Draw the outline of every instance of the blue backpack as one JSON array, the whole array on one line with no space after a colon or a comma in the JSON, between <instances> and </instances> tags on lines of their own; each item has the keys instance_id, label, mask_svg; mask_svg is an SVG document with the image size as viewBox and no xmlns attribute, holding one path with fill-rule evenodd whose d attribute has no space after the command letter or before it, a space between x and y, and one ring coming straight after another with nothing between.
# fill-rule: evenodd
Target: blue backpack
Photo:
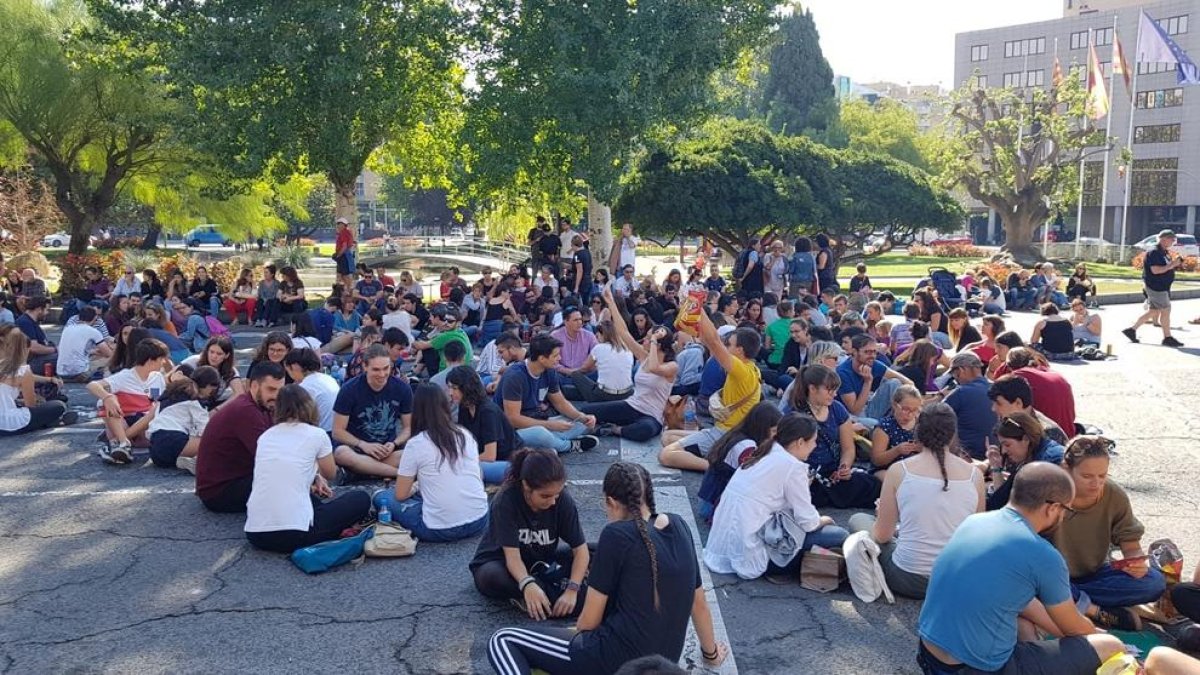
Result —
<instances>
[{"instance_id":1,"label":"blue backpack","mask_svg":"<svg viewBox=\"0 0 1200 675\"><path fill-rule=\"evenodd\" d=\"M355 536L320 543L294 551L291 556L291 561L304 572L308 574L319 574L352 561L364 554L365 542L374 535L374 527L368 527Z\"/></svg>"}]
</instances>

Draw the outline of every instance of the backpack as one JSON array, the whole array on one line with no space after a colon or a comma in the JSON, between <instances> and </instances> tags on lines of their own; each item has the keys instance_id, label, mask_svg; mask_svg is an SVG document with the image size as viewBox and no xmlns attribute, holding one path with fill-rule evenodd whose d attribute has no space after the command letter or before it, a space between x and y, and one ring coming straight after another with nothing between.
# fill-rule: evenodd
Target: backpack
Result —
<instances>
[{"instance_id":1,"label":"backpack","mask_svg":"<svg viewBox=\"0 0 1200 675\"><path fill-rule=\"evenodd\" d=\"M740 279L745 274L749 261L750 254L752 249L748 248L739 254L735 262L732 272L735 281Z\"/></svg>"},{"instance_id":2,"label":"backpack","mask_svg":"<svg viewBox=\"0 0 1200 675\"><path fill-rule=\"evenodd\" d=\"M205 323L209 333L208 337L217 336L222 336L229 337L231 334L227 327L216 317L211 315L205 317Z\"/></svg>"},{"instance_id":3,"label":"backpack","mask_svg":"<svg viewBox=\"0 0 1200 675\"><path fill-rule=\"evenodd\" d=\"M307 574L319 574L354 560L364 555L365 542L374 535L374 527L368 527L358 534L350 537L320 543L296 550L290 556L291 561L299 568Z\"/></svg>"}]
</instances>

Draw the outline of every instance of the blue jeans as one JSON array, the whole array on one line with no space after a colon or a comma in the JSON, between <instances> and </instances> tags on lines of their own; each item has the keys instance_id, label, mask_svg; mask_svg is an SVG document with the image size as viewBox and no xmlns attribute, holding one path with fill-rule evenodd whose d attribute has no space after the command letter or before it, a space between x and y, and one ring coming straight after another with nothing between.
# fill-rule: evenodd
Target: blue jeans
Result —
<instances>
[{"instance_id":1,"label":"blue jeans","mask_svg":"<svg viewBox=\"0 0 1200 675\"><path fill-rule=\"evenodd\" d=\"M386 503L394 521L412 532L418 540L428 542L447 542L456 541L477 535L487 528L489 520L487 512L477 520L466 524L444 529L432 529L425 526L422 516L423 502L419 494L402 501L397 500L393 490L385 490L377 493L373 500L376 510Z\"/></svg>"},{"instance_id":2,"label":"blue jeans","mask_svg":"<svg viewBox=\"0 0 1200 675\"><path fill-rule=\"evenodd\" d=\"M483 480L485 484L493 485L502 484L508 471L510 462L501 460L499 461L480 461Z\"/></svg>"},{"instance_id":3,"label":"blue jeans","mask_svg":"<svg viewBox=\"0 0 1200 675\"><path fill-rule=\"evenodd\" d=\"M1160 572L1152 568L1139 580L1106 564L1095 572L1087 576L1070 580L1072 594L1083 611L1089 602L1103 608L1113 608L1128 607L1156 601L1165 591L1165 579Z\"/></svg>"},{"instance_id":4,"label":"blue jeans","mask_svg":"<svg viewBox=\"0 0 1200 675\"><path fill-rule=\"evenodd\" d=\"M895 392L901 385L900 380L889 378L882 381L879 387L873 394L860 415L855 416L855 420L872 430L877 426L879 422L891 409L891 400Z\"/></svg>"},{"instance_id":5,"label":"blue jeans","mask_svg":"<svg viewBox=\"0 0 1200 675\"><path fill-rule=\"evenodd\" d=\"M797 575L800 570L803 553L809 550L814 546L818 546L828 549L841 547L850 534L847 530L837 525L823 525L817 529L807 533L799 553L784 567L777 566L773 562L769 562L766 574L774 576L779 575Z\"/></svg>"},{"instance_id":6,"label":"blue jeans","mask_svg":"<svg viewBox=\"0 0 1200 675\"><path fill-rule=\"evenodd\" d=\"M572 441L586 434L588 429L581 422L572 422L572 427L564 432L554 432L543 426L535 426L517 429L517 433L523 444L531 447L542 448L551 448L560 454L568 452L572 449ZM566 420L562 417L556 417L557 420Z\"/></svg>"},{"instance_id":7,"label":"blue jeans","mask_svg":"<svg viewBox=\"0 0 1200 675\"><path fill-rule=\"evenodd\" d=\"M932 331L929 336L929 337L933 343L945 350L953 349L953 345L947 333L940 331Z\"/></svg>"}]
</instances>

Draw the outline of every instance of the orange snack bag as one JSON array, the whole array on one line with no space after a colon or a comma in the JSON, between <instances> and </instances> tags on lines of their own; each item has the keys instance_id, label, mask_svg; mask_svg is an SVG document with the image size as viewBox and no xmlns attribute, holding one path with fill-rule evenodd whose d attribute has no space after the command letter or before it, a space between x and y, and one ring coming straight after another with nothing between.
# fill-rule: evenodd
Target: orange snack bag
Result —
<instances>
[{"instance_id":1,"label":"orange snack bag","mask_svg":"<svg viewBox=\"0 0 1200 675\"><path fill-rule=\"evenodd\" d=\"M698 324L700 320L704 305L707 299L707 293L702 286L691 286L682 300L680 309L675 321L676 329L684 331L693 336L698 336Z\"/></svg>"}]
</instances>

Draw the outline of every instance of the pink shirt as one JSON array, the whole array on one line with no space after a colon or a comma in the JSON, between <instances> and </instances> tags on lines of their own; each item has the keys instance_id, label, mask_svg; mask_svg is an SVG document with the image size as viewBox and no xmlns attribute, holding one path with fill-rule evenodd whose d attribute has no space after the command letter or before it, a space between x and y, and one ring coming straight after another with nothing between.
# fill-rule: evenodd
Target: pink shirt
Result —
<instances>
[{"instance_id":1,"label":"pink shirt","mask_svg":"<svg viewBox=\"0 0 1200 675\"><path fill-rule=\"evenodd\" d=\"M573 341L568 335L566 327L561 327L550 334L562 343L560 367L571 369L576 369L582 366L591 352L592 348L597 344L595 336L589 331L581 329L577 337Z\"/></svg>"}]
</instances>

